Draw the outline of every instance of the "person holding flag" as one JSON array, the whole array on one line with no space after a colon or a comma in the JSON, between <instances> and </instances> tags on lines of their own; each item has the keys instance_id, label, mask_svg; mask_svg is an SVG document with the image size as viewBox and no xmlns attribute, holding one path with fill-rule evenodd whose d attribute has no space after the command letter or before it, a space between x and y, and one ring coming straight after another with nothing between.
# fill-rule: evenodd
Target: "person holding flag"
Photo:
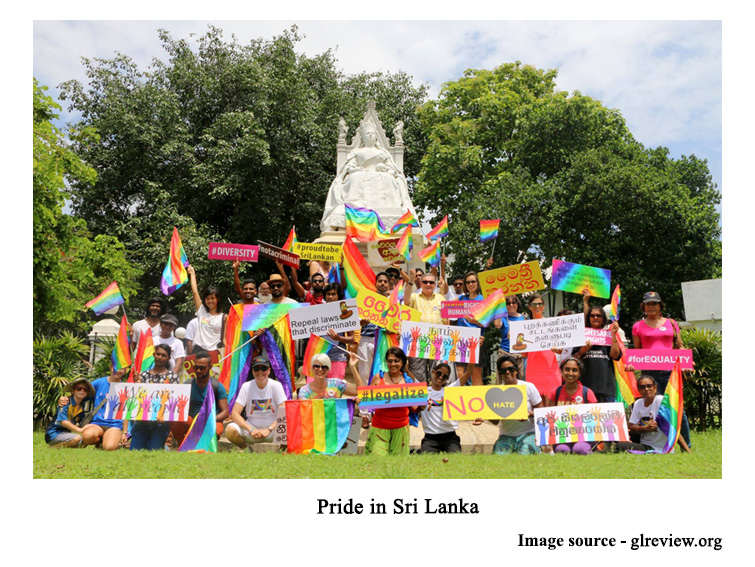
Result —
<instances>
[{"instance_id":1,"label":"person holding flag","mask_svg":"<svg viewBox=\"0 0 755 567\"><path fill-rule=\"evenodd\" d=\"M298 395L298 399L321 399L340 398L344 396L357 397L358 388L364 386L358 371L354 372L355 384L350 384L342 378L328 378L331 368L331 359L329 354L319 353L313 356L311 360L311 370L304 370L308 373L312 373L314 380L300 389ZM354 353L349 353L349 363L353 370L358 364L359 360Z\"/></svg>"},{"instance_id":2,"label":"person holding flag","mask_svg":"<svg viewBox=\"0 0 755 567\"><path fill-rule=\"evenodd\" d=\"M479 302L485 300L480 290L479 279L476 271L469 271L463 276L464 288L464 292L458 300ZM483 367L489 366L489 357L485 348L480 348L480 364L474 364L471 370L471 385L475 386L479 386L483 385L482 378ZM484 338L485 326L471 316L467 315L458 319L457 326L466 327L473 327L482 329L481 333ZM457 372L463 374L467 371L470 364L462 365L456 362Z\"/></svg>"},{"instance_id":3,"label":"person holding flag","mask_svg":"<svg viewBox=\"0 0 755 567\"><path fill-rule=\"evenodd\" d=\"M216 350L223 346L222 341L225 313L221 311L219 291L216 287L206 287L200 297L198 289L196 274L194 267L190 265L186 268L191 284L192 294L198 320L198 325L193 344L194 349L198 348L209 352Z\"/></svg>"},{"instance_id":4,"label":"person holding flag","mask_svg":"<svg viewBox=\"0 0 755 567\"><path fill-rule=\"evenodd\" d=\"M640 450L662 452L667 442L667 437L658 428L657 416L664 396L658 393L658 384L654 377L648 374L643 374L636 384L642 397L635 402L628 423L629 433L640 435L641 447L632 447Z\"/></svg>"}]
</instances>

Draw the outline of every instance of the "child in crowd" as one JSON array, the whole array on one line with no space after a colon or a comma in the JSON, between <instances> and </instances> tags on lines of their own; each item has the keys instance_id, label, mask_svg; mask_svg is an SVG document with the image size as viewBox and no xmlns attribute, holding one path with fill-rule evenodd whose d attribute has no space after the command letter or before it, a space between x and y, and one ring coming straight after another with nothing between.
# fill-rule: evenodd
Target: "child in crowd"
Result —
<instances>
[{"instance_id":1,"label":"child in crowd","mask_svg":"<svg viewBox=\"0 0 755 567\"><path fill-rule=\"evenodd\" d=\"M95 390L91 383L85 377L69 383L64 389L72 394L66 403L58 408L56 419L47 429L45 433L45 440L48 445L56 448L79 447L82 440L81 434L83 431L82 422L88 411L91 411Z\"/></svg>"}]
</instances>

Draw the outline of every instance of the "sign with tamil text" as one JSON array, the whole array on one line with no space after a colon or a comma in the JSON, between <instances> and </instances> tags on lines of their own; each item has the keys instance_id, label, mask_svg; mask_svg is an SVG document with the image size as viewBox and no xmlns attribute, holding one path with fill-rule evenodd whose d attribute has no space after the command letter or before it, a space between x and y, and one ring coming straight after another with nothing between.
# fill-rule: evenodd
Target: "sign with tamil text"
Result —
<instances>
[{"instance_id":1,"label":"sign with tamil text","mask_svg":"<svg viewBox=\"0 0 755 567\"><path fill-rule=\"evenodd\" d=\"M561 443L613 441L629 442L629 436L623 403L599 403L593 404L565 405L534 409L536 440L537 445L553 445Z\"/></svg>"},{"instance_id":2,"label":"sign with tamil text","mask_svg":"<svg viewBox=\"0 0 755 567\"><path fill-rule=\"evenodd\" d=\"M510 330L511 352L522 353L550 350L551 348L582 347L585 343L585 335L584 314L580 314L518 321L510 321Z\"/></svg>"}]
</instances>

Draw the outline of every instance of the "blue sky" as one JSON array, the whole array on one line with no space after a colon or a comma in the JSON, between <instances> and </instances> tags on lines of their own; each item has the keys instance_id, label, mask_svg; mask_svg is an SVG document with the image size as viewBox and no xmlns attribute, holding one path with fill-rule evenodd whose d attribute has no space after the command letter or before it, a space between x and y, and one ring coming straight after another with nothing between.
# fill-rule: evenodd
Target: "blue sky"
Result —
<instances>
[{"instance_id":1,"label":"blue sky","mask_svg":"<svg viewBox=\"0 0 755 567\"><path fill-rule=\"evenodd\" d=\"M338 64L347 74L363 71L406 71L418 83L428 83L435 97L444 82L457 79L469 68L492 68L499 64L516 60L542 68L558 68L558 88L571 92L576 90L602 101L605 106L620 109L635 137L647 147L667 146L673 158L693 154L707 160L715 183L722 189L722 30L721 21L327 21L296 20L252 21L205 20L185 21L80 21L36 21L33 26L34 74L57 97L59 83L69 79L85 80L80 57L112 57L116 51L129 55L144 69L154 57L166 59L157 36L157 28L169 29L174 38L188 38L190 34L202 34L210 23L223 29L228 39L234 34L242 43L258 37L269 38L295 23L306 37L299 45L302 51L311 55L335 48ZM64 121L76 118L63 113Z\"/></svg>"}]
</instances>

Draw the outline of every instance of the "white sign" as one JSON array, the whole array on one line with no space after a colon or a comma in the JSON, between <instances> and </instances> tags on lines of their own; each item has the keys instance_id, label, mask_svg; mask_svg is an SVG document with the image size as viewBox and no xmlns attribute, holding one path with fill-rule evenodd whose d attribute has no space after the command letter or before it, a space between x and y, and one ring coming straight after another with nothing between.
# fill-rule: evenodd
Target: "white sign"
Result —
<instances>
[{"instance_id":1,"label":"white sign","mask_svg":"<svg viewBox=\"0 0 755 567\"><path fill-rule=\"evenodd\" d=\"M337 333L341 334L345 332L360 329L360 323L356 299L346 299L341 301L321 304L309 307L302 307L288 312L293 340L308 339L310 335L325 336L331 328Z\"/></svg>"},{"instance_id":2,"label":"white sign","mask_svg":"<svg viewBox=\"0 0 755 567\"><path fill-rule=\"evenodd\" d=\"M534 319L519 321L510 321L511 353L521 353L550 350L551 348L582 347L585 343L585 333L584 314L578 314L558 317Z\"/></svg>"},{"instance_id":3,"label":"white sign","mask_svg":"<svg viewBox=\"0 0 755 567\"><path fill-rule=\"evenodd\" d=\"M480 328L440 325L410 321L402 321L400 331L401 348L409 357L413 357L433 360L457 362L467 364L479 364L479 351L482 340Z\"/></svg>"}]
</instances>

